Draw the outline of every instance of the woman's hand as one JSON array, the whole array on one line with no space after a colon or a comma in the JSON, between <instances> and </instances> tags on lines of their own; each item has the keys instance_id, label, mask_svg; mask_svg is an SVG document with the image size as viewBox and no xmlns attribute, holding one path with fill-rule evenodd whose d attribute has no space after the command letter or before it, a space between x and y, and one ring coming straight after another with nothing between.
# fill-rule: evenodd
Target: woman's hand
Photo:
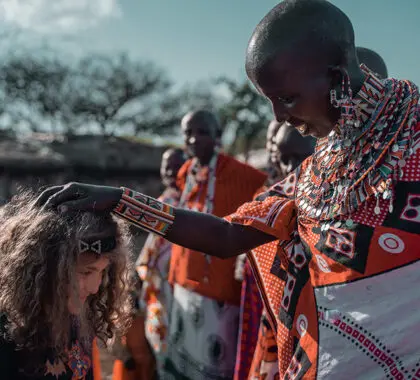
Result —
<instances>
[{"instance_id":1,"label":"woman's hand","mask_svg":"<svg viewBox=\"0 0 420 380\"><path fill-rule=\"evenodd\" d=\"M73 211L88 211L111 212L117 205L122 196L123 190L119 188L107 186L101 186L82 183L73 182L62 186L56 186L48 188L37 198L36 203L37 207L52 208L57 208L60 212Z\"/></svg>"}]
</instances>

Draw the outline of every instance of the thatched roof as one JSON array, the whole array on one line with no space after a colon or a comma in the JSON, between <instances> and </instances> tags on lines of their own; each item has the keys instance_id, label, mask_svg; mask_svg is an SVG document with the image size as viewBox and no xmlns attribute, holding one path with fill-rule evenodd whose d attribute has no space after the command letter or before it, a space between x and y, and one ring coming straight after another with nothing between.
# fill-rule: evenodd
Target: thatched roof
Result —
<instances>
[{"instance_id":1,"label":"thatched roof","mask_svg":"<svg viewBox=\"0 0 420 380\"><path fill-rule=\"evenodd\" d=\"M55 135L35 134L30 136L17 138L7 137L2 137L0 141L0 166L6 170L11 171L21 170L26 171L36 170L49 171L59 171L74 168L88 170L133 172L158 171L164 147L158 147L133 140L123 138L96 136L76 136L69 138Z\"/></svg>"}]
</instances>

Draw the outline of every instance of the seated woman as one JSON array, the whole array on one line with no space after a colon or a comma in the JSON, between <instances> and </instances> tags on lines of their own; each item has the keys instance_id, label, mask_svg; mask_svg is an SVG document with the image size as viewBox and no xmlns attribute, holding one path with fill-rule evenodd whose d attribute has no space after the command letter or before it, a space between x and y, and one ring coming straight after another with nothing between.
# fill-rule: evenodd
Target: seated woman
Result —
<instances>
[{"instance_id":1,"label":"seated woman","mask_svg":"<svg viewBox=\"0 0 420 380\"><path fill-rule=\"evenodd\" d=\"M0 238L0 376L1 380L76 379L94 379L92 354L95 337L103 341L114 337L117 331L125 331L129 320L128 274L128 229L108 214L100 215L91 213L61 214L36 208L33 196L29 194L22 194L0 210L1 227Z\"/></svg>"}]
</instances>

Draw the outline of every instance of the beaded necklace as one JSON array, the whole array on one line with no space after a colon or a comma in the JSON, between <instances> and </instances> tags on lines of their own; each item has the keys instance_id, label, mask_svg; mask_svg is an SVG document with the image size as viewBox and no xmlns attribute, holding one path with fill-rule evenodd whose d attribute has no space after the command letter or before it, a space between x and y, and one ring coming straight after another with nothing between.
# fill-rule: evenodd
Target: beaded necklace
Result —
<instances>
[{"instance_id":1,"label":"beaded necklace","mask_svg":"<svg viewBox=\"0 0 420 380\"><path fill-rule=\"evenodd\" d=\"M214 200L216 184L216 171L219 154L217 148L207 167L202 167L197 158L194 158L189 171L188 172L185 186L180 199L179 207L190 208L191 210L198 211L205 213L212 214L214 206ZM211 261L211 256L203 253L206 263L204 270L205 273L203 278L204 282L208 283L209 273ZM201 210L198 206L201 194L207 182L207 189L203 208ZM188 207L188 202L191 201L190 196L192 191L195 186L198 186L198 190L195 196L196 201L192 207Z\"/></svg>"},{"instance_id":2,"label":"beaded necklace","mask_svg":"<svg viewBox=\"0 0 420 380\"><path fill-rule=\"evenodd\" d=\"M191 201L190 197L192 191L195 186L198 186L198 190L195 199L199 202L201 194L207 182L207 188L204 205L203 209L199 209L196 203L191 209L193 210L211 214L213 210L216 179L216 169L218 158L218 154L216 151L207 167L202 167L197 158L194 158L187 175L186 182L180 201L180 207L187 207L189 201Z\"/></svg>"},{"instance_id":3,"label":"beaded necklace","mask_svg":"<svg viewBox=\"0 0 420 380\"><path fill-rule=\"evenodd\" d=\"M354 224L349 216L368 200L376 198L375 214L380 214L379 198L391 200L389 212L392 212L393 182L402 176L407 157L413 153L411 145L413 129L417 122L418 90L415 85L407 81L399 81L394 79L380 80L365 66L361 65L366 77L364 85L354 100L357 120L360 124L360 128L354 130L352 134L344 139L334 130L328 137L319 140L310 163L301 176L297 189L297 202L300 217L315 218L319 220L346 219L346 225L350 227Z\"/></svg>"}]
</instances>

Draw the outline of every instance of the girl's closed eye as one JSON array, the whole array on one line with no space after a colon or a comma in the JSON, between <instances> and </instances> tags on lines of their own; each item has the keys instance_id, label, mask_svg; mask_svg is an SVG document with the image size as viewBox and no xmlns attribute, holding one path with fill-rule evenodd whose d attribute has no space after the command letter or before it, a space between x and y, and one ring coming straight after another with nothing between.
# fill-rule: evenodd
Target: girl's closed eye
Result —
<instances>
[{"instance_id":1,"label":"girl's closed eye","mask_svg":"<svg viewBox=\"0 0 420 380\"><path fill-rule=\"evenodd\" d=\"M93 272L89 270L85 270L83 271L79 271L79 275L80 274L84 276L88 276L93 273Z\"/></svg>"}]
</instances>

